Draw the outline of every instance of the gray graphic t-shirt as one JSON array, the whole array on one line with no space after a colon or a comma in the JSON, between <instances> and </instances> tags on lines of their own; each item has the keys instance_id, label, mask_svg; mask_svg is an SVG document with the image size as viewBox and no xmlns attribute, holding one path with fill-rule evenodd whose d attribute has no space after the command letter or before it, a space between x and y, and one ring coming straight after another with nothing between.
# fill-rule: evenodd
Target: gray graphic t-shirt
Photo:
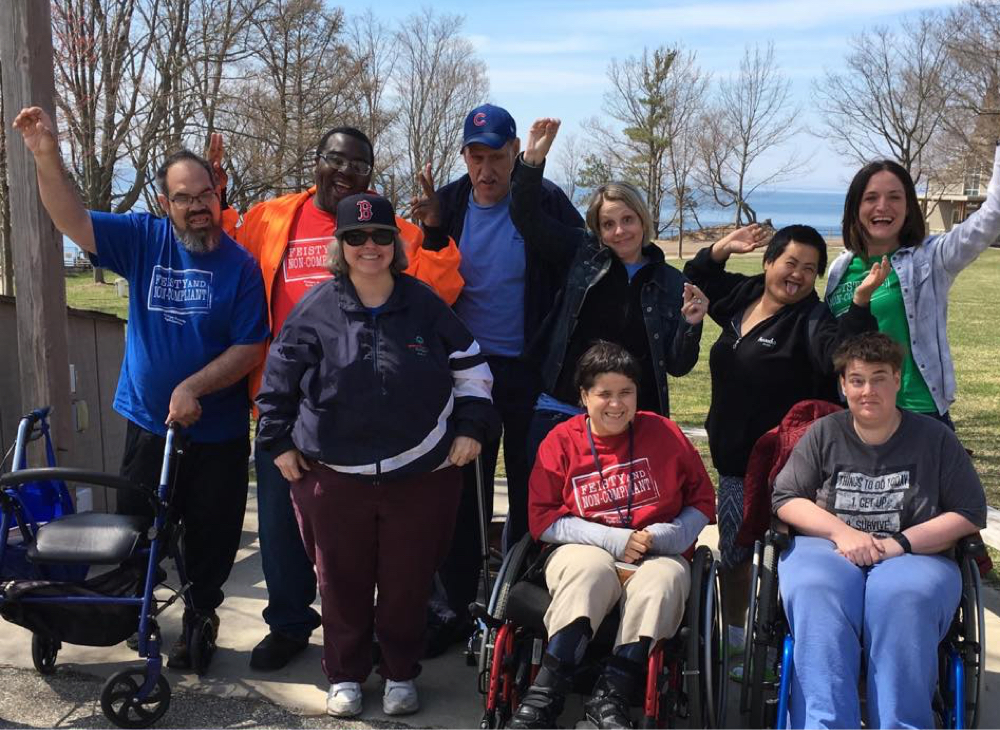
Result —
<instances>
[{"instance_id":1,"label":"gray graphic t-shirt","mask_svg":"<svg viewBox=\"0 0 1000 730\"><path fill-rule=\"evenodd\" d=\"M845 410L818 420L800 440L776 480L772 500L773 512L790 499L801 497L811 500L856 529L884 537L947 512L956 512L982 528L986 526L986 505L983 487L968 455L953 432L933 418L904 411L899 428L886 443L876 446L865 444L855 433L850 412Z\"/></svg>"}]
</instances>

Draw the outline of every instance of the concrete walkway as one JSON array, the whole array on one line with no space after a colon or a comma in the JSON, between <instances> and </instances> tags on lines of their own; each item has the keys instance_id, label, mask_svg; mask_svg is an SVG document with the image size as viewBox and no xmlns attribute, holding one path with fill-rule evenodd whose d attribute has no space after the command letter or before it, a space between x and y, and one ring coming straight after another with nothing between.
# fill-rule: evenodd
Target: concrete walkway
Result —
<instances>
[{"instance_id":1,"label":"concrete walkway","mask_svg":"<svg viewBox=\"0 0 1000 730\"><path fill-rule=\"evenodd\" d=\"M274 673L253 672L248 667L249 653L266 631L260 615L266 600L256 533L256 501L251 496L241 549L227 589L227 599L221 610L220 648L207 678L166 670L175 695L169 712L158 725L165 727L319 726L324 727L477 727L481 711L481 698L476 689L476 668L466 666L461 650L457 647L448 655L426 662L418 683L423 709L411 718L389 718L381 713L379 678L373 677L366 685L365 711L359 723L347 723L323 716L327 684L320 667L321 639L318 631L306 653L282 671ZM123 644L106 649L65 645L59 655L55 681L22 670L31 669L30 632L0 621L0 727L107 727L97 704L100 687L91 677L105 678L128 666L139 666L136 657ZM991 590L986 592L989 640L983 727L1000 727L1000 676L1000 595ZM181 610L175 605L160 618L165 642L168 646L178 633ZM90 679L81 686L87 696L68 698L65 685ZM505 487L498 484L496 513L506 513ZM729 726L738 727L740 720L731 709ZM715 544L715 532L706 531L705 542ZM733 684L730 697L738 697L738 686Z\"/></svg>"}]
</instances>

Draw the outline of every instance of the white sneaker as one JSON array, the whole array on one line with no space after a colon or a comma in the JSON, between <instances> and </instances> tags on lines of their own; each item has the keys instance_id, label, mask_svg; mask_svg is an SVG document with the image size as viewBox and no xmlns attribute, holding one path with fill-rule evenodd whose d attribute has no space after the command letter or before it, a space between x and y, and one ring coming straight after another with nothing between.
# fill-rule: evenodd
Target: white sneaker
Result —
<instances>
[{"instance_id":1,"label":"white sneaker","mask_svg":"<svg viewBox=\"0 0 1000 730\"><path fill-rule=\"evenodd\" d=\"M352 717L362 714L362 696L361 685L356 682L339 682L331 685L328 692L326 708L327 714L339 717Z\"/></svg>"},{"instance_id":2,"label":"white sneaker","mask_svg":"<svg viewBox=\"0 0 1000 730\"><path fill-rule=\"evenodd\" d=\"M386 680L383 698L383 712L387 715L405 715L415 713L419 708L419 702L414 680L401 681Z\"/></svg>"}]
</instances>

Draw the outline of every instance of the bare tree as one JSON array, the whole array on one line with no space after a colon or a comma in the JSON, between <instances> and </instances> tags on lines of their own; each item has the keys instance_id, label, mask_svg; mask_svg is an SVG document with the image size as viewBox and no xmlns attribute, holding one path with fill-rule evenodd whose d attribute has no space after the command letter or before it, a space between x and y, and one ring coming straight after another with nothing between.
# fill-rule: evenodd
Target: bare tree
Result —
<instances>
[{"instance_id":1,"label":"bare tree","mask_svg":"<svg viewBox=\"0 0 1000 730\"><path fill-rule=\"evenodd\" d=\"M750 197L758 188L784 180L802 168L805 162L794 152L774 166L768 174L759 177L753 174L763 155L789 140L800 128L796 121L800 109L791 100L790 82L782 75L775 60L773 42L763 48L756 46L746 48L737 74L720 82L716 104L702 117L703 133L699 141L700 153L699 176L719 206L735 208L734 223L756 222L756 212L749 204Z\"/></svg>"},{"instance_id":2,"label":"bare tree","mask_svg":"<svg viewBox=\"0 0 1000 730\"><path fill-rule=\"evenodd\" d=\"M665 158L666 186L673 203L674 214L668 226L676 225L678 230L678 258L683 258L684 229L687 215L691 215L699 226L697 214L697 198L701 188L695 176L695 170L700 158L698 140L701 132L700 121L703 115L708 88L709 78L697 67L695 53L680 53L675 60L669 82L664 90L667 96L670 113L666 121L664 132L671 142L667 149Z\"/></svg>"},{"instance_id":3,"label":"bare tree","mask_svg":"<svg viewBox=\"0 0 1000 730\"><path fill-rule=\"evenodd\" d=\"M388 98L397 62L394 33L368 9L364 14L350 18L346 28L346 45L353 59L356 70L354 81L358 96L358 127L367 134L375 149L375 168L373 182L389 200L398 201L400 197L398 169L407 156L390 128L398 117L398 107Z\"/></svg>"},{"instance_id":4,"label":"bare tree","mask_svg":"<svg viewBox=\"0 0 1000 730\"><path fill-rule=\"evenodd\" d=\"M584 151L577 134L570 133L561 137L555 157L561 176L561 181L568 198L576 203L578 179L584 160Z\"/></svg>"},{"instance_id":5,"label":"bare tree","mask_svg":"<svg viewBox=\"0 0 1000 730\"><path fill-rule=\"evenodd\" d=\"M661 47L650 51L644 48L641 56L629 58L623 61L611 60L607 74L612 87L604 96L603 110L622 127L619 133L600 125L591 124L590 128L596 139L602 139L623 178L634 182L645 192L656 230L660 231L660 216L662 203L667 191L666 168L666 155L672 141L667 130L672 113L669 89L673 81L673 67L679 52L675 48Z\"/></svg>"},{"instance_id":6,"label":"bare tree","mask_svg":"<svg viewBox=\"0 0 1000 730\"><path fill-rule=\"evenodd\" d=\"M124 211L133 207L146 182L145 174L167 113L171 92L178 78L180 49L186 36L189 0L55 0L52 4L56 102L70 152L70 169L85 205L90 209ZM155 39L166 39L167 56L157 59ZM122 176L122 165L130 162L136 173L130 180ZM95 282L104 280L99 269L95 268Z\"/></svg>"},{"instance_id":7,"label":"bare tree","mask_svg":"<svg viewBox=\"0 0 1000 730\"><path fill-rule=\"evenodd\" d=\"M934 13L925 13L914 19L903 22L897 31L882 27L858 35L851 40L843 72L827 71L822 79L815 84L814 93L824 126L819 134L832 142L837 150L862 164L875 157L893 157L919 181L923 171L922 157L945 122L955 85L945 76L948 62L947 41L950 24Z\"/></svg>"},{"instance_id":8,"label":"bare tree","mask_svg":"<svg viewBox=\"0 0 1000 730\"><path fill-rule=\"evenodd\" d=\"M484 101L488 93L488 82L485 64L478 59L471 43L459 35L464 21L460 15L436 15L432 9L426 8L419 13L412 15L401 24L396 34L398 57L393 87L399 102L399 124L407 155L405 167L402 171L401 193L408 197L417 191L416 173L428 162L432 165L435 181L444 182L452 177L457 165L464 120L467 112Z\"/></svg>"}]
</instances>

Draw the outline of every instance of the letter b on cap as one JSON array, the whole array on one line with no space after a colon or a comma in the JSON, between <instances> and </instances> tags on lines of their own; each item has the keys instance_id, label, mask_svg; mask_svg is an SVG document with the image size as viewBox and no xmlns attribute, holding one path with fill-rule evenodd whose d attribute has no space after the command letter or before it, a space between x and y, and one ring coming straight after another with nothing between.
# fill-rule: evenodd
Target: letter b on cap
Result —
<instances>
[{"instance_id":1,"label":"letter b on cap","mask_svg":"<svg viewBox=\"0 0 1000 730\"><path fill-rule=\"evenodd\" d=\"M370 201L364 200L357 201L358 211L358 222L364 222L372 220L373 209Z\"/></svg>"}]
</instances>

